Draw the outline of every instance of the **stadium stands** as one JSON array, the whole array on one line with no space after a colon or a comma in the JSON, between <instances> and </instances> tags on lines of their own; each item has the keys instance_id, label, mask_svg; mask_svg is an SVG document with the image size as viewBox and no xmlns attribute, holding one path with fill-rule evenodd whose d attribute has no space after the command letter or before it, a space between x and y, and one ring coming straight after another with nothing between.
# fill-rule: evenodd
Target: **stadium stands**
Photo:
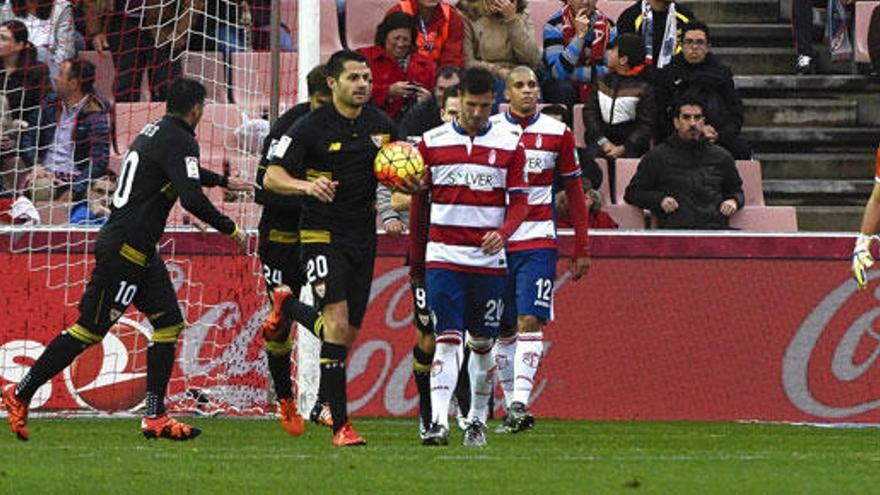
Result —
<instances>
[{"instance_id":1,"label":"stadium stands","mask_svg":"<svg viewBox=\"0 0 880 495\"><path fill-rule=\"evenodd\" d=\"M855 48L855 61L861 63L870 63L868 47L868 33L869 23L873 10L880 5L880 1L860 1L855 3L855 26L854 30Z\"/></svg>"},{"instance_id":2,"label":"stadium stands","mask_svg":"<svg viewBox=\"0 0 880 495\"><path fill-rule=\"evenodd\" d=\"M267 52L238 52L232 54L232 80L234 101L240 104L251 105L269 105L270 95L271 84L270 80L271 54ZM280 98L283 103L292 104L296 102L297 70L297 53L281 53L280 78Z\"/></svg>"}]
</instances>

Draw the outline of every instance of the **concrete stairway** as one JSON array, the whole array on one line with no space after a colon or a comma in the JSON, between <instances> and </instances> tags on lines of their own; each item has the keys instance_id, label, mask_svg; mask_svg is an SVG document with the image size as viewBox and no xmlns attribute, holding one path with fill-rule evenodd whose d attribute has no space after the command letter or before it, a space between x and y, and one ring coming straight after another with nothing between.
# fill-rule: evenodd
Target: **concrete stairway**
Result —
<instances>
[{"instance_id":1,"label":"concrete stairway","mask_svg":"<svg viewBox=\"0 0 880 495\"><path fill-rule=\"evenodd\" d=\"M764 193L768 204L797 206L799 229L810 231L854 231L858 226L863 206L873 185L874 158L880 135L880 83L865 76L851 75L850 66L831 66L827 59L827 46L816 45L820 69L825 75L813 76L790 76L795 54L792 44L790 23L782 18L779 0L704 0L688 3L698 19L710 24L713 53L732 68L746 109L743 137L752 143L756 156L763 163Z\"/></svg>"}]
</instances>

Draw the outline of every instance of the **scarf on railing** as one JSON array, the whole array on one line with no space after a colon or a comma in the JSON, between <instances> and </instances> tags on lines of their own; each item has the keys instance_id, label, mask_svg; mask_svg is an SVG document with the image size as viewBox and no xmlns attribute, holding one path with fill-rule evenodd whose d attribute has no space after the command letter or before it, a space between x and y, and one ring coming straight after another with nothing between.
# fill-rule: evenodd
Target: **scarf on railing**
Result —
<instances>
[{"instance_id":1,"label":"scarf on railing","mask_svg":"<svg viewBox=\"0 0 880 495\"><path fill-rule=\"evenodd\" d=\"M653 60L654 44L654 27L653 10L650 4L649 0L642 0L641 5L643 21L642 26L642 36L645 44L646 60L648 65L654 65L658 68L662 68L670 63L675 52L677 40L677 19L675 2L670 3L660 51L657 62Z\"/></svg>"}]
</instances>

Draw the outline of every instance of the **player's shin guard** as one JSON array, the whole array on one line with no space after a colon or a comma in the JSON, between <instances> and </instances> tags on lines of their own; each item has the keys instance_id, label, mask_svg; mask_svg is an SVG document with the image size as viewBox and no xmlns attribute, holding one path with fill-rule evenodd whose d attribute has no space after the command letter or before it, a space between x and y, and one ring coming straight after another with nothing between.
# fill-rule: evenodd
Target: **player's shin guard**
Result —
<instances>
[{"instance_id":1,"label":"player's shin guard","mask_svg":"<svg viewBox=\"0 0 880 495\"><path fill-rule=\"evenodd\" d=\"M165 413L165 406L164 401L168 383L173 369L176 347L176 343L162 342L150 342L147 352L147 376L146 405L145 416L150 417L159 417Z\"/></svg>"},{"instance_id":2,"label":"player's shin guard","mask_svg":"<svg viewBox=\"0 0 880 495\"><path fill-rule=\"evenodd\" d=\"M307 329L315 335L319 340L323 341L324 337L324 317L313 306L303 303L294 295L286 298L282 304L282 312L287 316Z\"/></svg>"},{"instance_id":3,"label":"player's shin guard","mask_svg":"<svg viewBox=\"0 0 880 495\"><path fill-rule=\"evenodd\" d=\"M419 414L422 426L428 428L431 422L431 407L430 384L431 368L433 356L426 353L417 346L414 345L412 365L414 378L419 396Z\"/></svg>"},{"instance_id":4,"label":"player's shin guard","mask_svg":"<svg viewBox=\"0 0 880 495\"><path fill-rule=\"evenodd\" d=\"M491 340L480 338L470 340L469 345L472 351L469 360L468 369L470 376L471 394L471 409L468 417L469 421L478 420L483 423L487 421L489 400L492 393L492 386L491 371L493 366L492 345Z\"/></svg>"},{"instance_id":5,"label":"player's shin guard","mask_svg":"<svg viewBox=\"0 0 880 495\"><path fill-rule=\"evenodd\" d=\"M289 338L282 342L266 342L265 345L268 365L277 397L280 399L292 399L291 361L291 342Z\"/></svg>"},{"instance_id":6,"label":"player's shin guard","mask_svg":"<svg viewBox=\"0 0 880 495\"><path fill-rule=\"evenodd\" d=\"M71 364L76 357L91 345L100 341L101 337L91 333L78 325L74 325L71 329L60 334L50 343L27 374L19 383L15 391L16 397L23 402L29 402L40 387Z\"/></svg>"},{"instance_id":7,"label":"player's shin guard","mask_svg":"<svg viewBox=\"0 0 880 495\"><path fill-rule=\"evenodd\" d=\"M497 340L494 347L494 357L497 368L497 376L504 394L505 406L507 408L513 400L514 380L514 362L517 349L517 334L510 337L502 337Z\"/></svg>"},{"instance_id":8,"label":"player's shin guard","mask_svg":"<svg viewBox=\"0 0 880 495\"><path fill-rule=\"evenodd\" d=\"M432 421L443 426L448 429L448 418L450 402L458 376L460 366L458 350L461 344L460 334L456 332L446 332L437 336L433 363L430 381L431 389L431 395Z\"/></svg>"},{"instance_id":9,"label":"player's shin guard","mask_svg":"<svg viewBox=\"0 0 880 495\"><path fill-rule=\"evenodd\" d=\"M528 404L534 385L534 379L541 361L543 353L543 332L524 332L519 334L518 341L514 363L514 384L513 401Z\"/></svg>"},{"instance_id":10,"label":"player's shin guard","mask_svg":"<svg viewBox=\"0 0 880 495\"><path fill-rule=\"evenodd\" d=\"M335 435L348 421L347 406L345 361L348 352L345 346L338 344L324 342L321 347L320 360L320 367L321 373L319 385L319 397L329 403L333 422L333 431Z\"/></svg>"}]
</instances>

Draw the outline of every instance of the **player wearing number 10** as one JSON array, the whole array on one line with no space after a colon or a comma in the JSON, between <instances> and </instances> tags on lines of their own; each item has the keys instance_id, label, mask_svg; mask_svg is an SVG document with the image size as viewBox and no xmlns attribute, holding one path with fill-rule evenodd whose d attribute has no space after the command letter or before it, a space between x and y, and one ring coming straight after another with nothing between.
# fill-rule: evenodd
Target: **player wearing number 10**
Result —
<instances>
[{"instance_id":1,"label":"player wearing number 10","mask_svg":"<svg viewBox=\"0 0 880 495\"><path fill-rule=\"evenodd\" d=\"M22 440L28 440L27 420L28 404L37 389L65 368L88 347L100 342L114 323L131 304L147 316L153 328L147 355L146 415L141 424L142 433L148 438L166 438L174 440L189 440L199 435L201 431L168 417L163 400L173 367L177 339L184 326L175 291L164 263L155 247L164 231L168 216L178 197L185 209L244 247L246 238L233 221L219 212L202 192L202 187L222 186L234 190L248 190L252 187L240 180L217 175L199 166L199 146L194 136L194 130L202 115L206 90L199 82L179 78L170 87L165 116L159 121L146 125L131 145L124 159L108 222L101 229L95 247L95 267L79 305L78 321L54 339L18 385L8 385L2 389L2 399L12 431Z\"/></svg>"}]
</instances>

